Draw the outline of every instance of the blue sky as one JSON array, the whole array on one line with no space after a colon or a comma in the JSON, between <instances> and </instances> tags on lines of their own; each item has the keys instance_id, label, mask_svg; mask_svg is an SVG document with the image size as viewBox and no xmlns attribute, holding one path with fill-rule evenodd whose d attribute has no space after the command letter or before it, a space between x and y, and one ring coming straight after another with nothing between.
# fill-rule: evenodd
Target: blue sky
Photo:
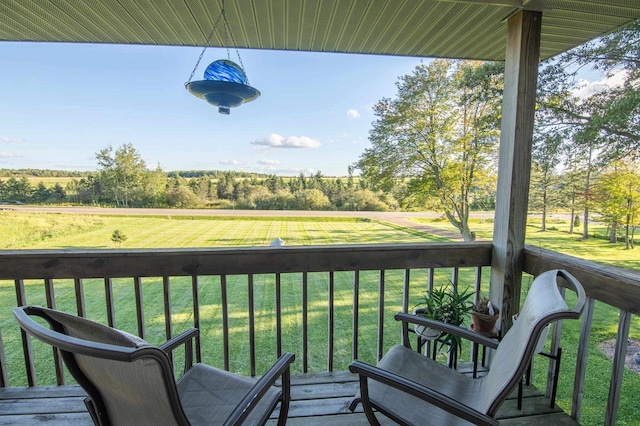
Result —
<instances>
[{"instance_id":1,"label":"blue sky","mask_svg":"<svg viewBox=\"0 0 640 426\"><path fill-rule=\"evenodd\" d=\"M271 51L241 50L240 54L250 82L263 94L254 102L232 109L229 116L219 114L216 108L190 94L184 87L202 48L69 44L13 43L3 42L0 46L0 168L40 168L74 170L96 170L95 153L111 144L114 148L126 143L132 143L150 167L160 164L166 171L194 169L238 170L291 175L321 171L324 175L346 175L348 165L355 162L368 144L368 133L374 118L371 108L380 98L395 96L397 77L411 72L422 59L416 58ZM215 60L228 58L226 49L206 49L193 80L201 80L207 64ZM230 59L238 62L233 49Z\"/></svg>"}]
</instances>

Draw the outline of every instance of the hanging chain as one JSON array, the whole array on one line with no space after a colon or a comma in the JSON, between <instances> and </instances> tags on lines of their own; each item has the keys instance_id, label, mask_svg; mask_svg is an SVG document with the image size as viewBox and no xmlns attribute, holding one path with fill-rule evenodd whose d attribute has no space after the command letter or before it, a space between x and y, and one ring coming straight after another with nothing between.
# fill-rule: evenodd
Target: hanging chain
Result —
<instances>
[{"instance_id":1,"label":"hanging chain","mask_svg":"<svg viewBox=\"0 0 640 426\"><path fill-rule=\"evenodd\" d=\"M222 5L220 14L216 20L212 29L208 36L204 47L200 54L198 59L185 86L190 83L201 61L206 50L210 45L210 41L221 19L223 19L223 24L225 28L225 46L227 46L227 54L228 60L231 60L230 56L229 41L228 39L230 35L239 63L240 67L244 72L245 70L237 45L229 24L225 11L225 5L224 7L225 0L222 0ZM249 84L248 77L247 78L247 84Z\"/></svg>"},{"instance_id":2,"label":"hanging chain","mask_svg":"<svg viewBox=\"0 0 640 426\"><path fill-rule=\"evenodd\" d=\"M224 15L224 0L223 0L222 5L222 9L220 14L216 20L211 31L207 37L205 45L199 56L194 68L191 73L188 80L185 84L185 86L191 81L202 59L206 49L210 46L210 41L220 20ZM225 20L226 22L226 17Z\"/></svg>"},{"instance_id":3,"label":"hanging chain","mask_svg":"<svg viewBox=\"0 0 640 426\"><path fill-rule=\"evenodd\" d=\"M238 58L239 64L242 70L245 71L245 70L237 45L235 38L230 28L230 27L226 14L223 8L223 13L222 15L224 20L225 26L227 33L226 35L230 36L235 51ZM230 57L229 48L227 47L228 60L229 59L230 61ZM223 4L224 4L224 0L223 0ZM227 45L228 46L228 44L229 45L227 41Z\"/></svg>"}]
</instances>

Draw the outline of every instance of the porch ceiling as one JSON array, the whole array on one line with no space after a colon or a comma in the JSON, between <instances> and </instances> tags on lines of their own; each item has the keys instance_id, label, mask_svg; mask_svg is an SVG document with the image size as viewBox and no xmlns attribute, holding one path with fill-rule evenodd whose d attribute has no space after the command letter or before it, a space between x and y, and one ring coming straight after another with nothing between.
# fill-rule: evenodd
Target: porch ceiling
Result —
<instances>
[{"instance_id":1,"label":"porch ceiling","mask_svg":"<svg viewBox=\"0 0 640 426\"><path fill-rule=\"evenodd\" d=\"M591 39L625 25L640 17L640 1L634 0L226 0L225 6L230 25L238 47L245 48L397 55L427 57L465 58L489 60L505 60L506 18L522 9L543 11L541 50L541 59L549 58ZM0 0L0 41L76 42L190 46L203 46L220 12L221 1L207 0ZM219 47L225 45L222 25L218 25L210 45Z\"/></svg>"}]
</instances>

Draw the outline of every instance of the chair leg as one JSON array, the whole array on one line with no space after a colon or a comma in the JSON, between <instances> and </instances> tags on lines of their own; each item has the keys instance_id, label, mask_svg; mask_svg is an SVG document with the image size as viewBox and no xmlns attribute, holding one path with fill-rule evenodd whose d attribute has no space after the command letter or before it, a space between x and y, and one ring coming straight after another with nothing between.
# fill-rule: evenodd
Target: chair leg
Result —
<instances>
[{"instance_id":1,"label":"chair leg","mask_svg":"<svg viewBox=\"0 0 640 426\"><path fill-rule=\"evenodd\" d=\"M288 367L282 374L282 398L280 406L280 413L278 419L278 426L284 426L286 423L288 415L290 400L290 371Z\"/></svg>"},{"instance_id":2,"label":"chair leg","mask_svg":"<svg viewBox=\"0 0 640 426\"><path fill-rule=\"evenodd\" d=\"M517 408L518 410L522 410L523 392L523 378L521 378L518 384L518 389L517 404Z\"/></svg>"},{"instance_id":3,"label":"chair leg","mask_svg":"<svg viewBox=\"0 0 640 426\"><path fill-rule=\"evenodd\" d=\"M551 398L550 408L555 408L555 402L558 382L559 376L560 366L560 362L562 353L562 349L563 348L559 347L554 361L555 362L554 375L552 387Z\"/></svg>"},{"instance_id":4,"label":"chair leg","mask_svg":"<svg viewBox=\"0 0 640 426\"><path fill-rule=\"evenodd\" d=\"M368 390L368 379L364 376L360 374L360 399L362 403L364 411L368 421L371 426L380 426L380 424L375 416L371 403L369 399Z\"/></svg>"}]
</instances>

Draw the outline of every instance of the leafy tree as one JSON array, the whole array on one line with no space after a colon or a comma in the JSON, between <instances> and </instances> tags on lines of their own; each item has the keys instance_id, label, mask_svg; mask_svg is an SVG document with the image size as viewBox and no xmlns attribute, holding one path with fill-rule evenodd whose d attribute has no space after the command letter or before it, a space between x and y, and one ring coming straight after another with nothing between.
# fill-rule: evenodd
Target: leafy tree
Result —
<instances>
[{"instance_id":1,"label":"leafy tree","mask_svg":"<svg viewBox=\"0 0 640 426\"><path fill-rule=\"evenodd\" d=\"M100 151L96 154L96 158L100 167L99 178L104 185L107 193L113 197L113 200L118 207L128 207L134 204L139 204L144 194L144 181L148 172L144 161L141 156L131 144L125 144L115 150L110 146Z\"/></svg>"},{"instance_id":2,"label":"leafy tree","mask_svg":"<svg viewBox=\"0 0 640 426\"><path fill-rule=\"evenodd\" d=\"M563 139L561 135L552 133L540 135L534 138L532 153L533 165L531 177L529 209L540 209L542 213L542 223L541 230L546 232L546 222L548 209L554 205L558 197L554 197L553 187L558 183L559 178L556 171L560 157Z\"/></svg>"},{"instance_id":3,"label":"leafy tree","mask_svg":"<svg viewBox=\"0 0 640 426\"><path fill-rule=\"evenodd\" d=\"M119 230L115 230L112 235L111 240L118 245L120 248L124 242L129 238Z\"/></svg>"},{"instance_id":4,"label":"leafy tree","mask_svg":"<svg viewBox=\"0 0 640 426\"><path fill-rule=\"evenodd\" d=\"M167 188L166 197L167 204L171 207L180 208L195 208L200 204L200 200L196 194L194 194L188 186L178 185L180 186L170 186Z\"/></svg>"},{"instance_id":5,"label":"leafy tree","mask_svg":"<svg viewBox=\"0 0 640 426\"><path fill-rule=\"evenodd\" d=\"M38 203L43 203L47 201L51 196L51 192L46 186L43 182L39 182L36 188L33 192L31 198L33 202Z\"/></svg>"},{"instance_id":6,"label":"leafy tree","mask_svg":"<svg viewBox=\"0 0 640 426\"><path fill-rule=\"evenodd\" d=\"M633 248L632 232L640 215L640 174L637 163L630 161L616 161L599 178L596 200L598 209L602 218L609 226L611 231L610 242L617 242L617 230L620 225L624 225L625 233L626 249Z\"/></svg>"},{"instance_id":7,"label":"leafy tree","mask_svg":"<svg viewBox=\"0 0 640 426\"><path fill-rule=\"evenodd\" d=\"M487 180L494 176L498 131L502 77L502 65L493 63L457 62L446 60L437 60L416 67L413 73L400 78L396 98L384 98L375 105L374 112L377 118L370 133L371 148L366 149L356 164L363 176L377 188L387 192L400 182L406 181L405 196L426 205L430 199L435 197L450 223L456 227L466 241L476 239L468 223L474 188L484 187Z\"/></svg>"},{"instance_id":8,"label":"leafy tree","mask_svg":"<svg viewBox=\"0 0 640 426\"><path fill-rule=\"evenodd\" d=\"M317 189L307 189L298 192L294 194L296 206L297 209L304 210L320 210L327 209L330 205L328 197L321 191Z\"/></svg>"}]
</instances>

